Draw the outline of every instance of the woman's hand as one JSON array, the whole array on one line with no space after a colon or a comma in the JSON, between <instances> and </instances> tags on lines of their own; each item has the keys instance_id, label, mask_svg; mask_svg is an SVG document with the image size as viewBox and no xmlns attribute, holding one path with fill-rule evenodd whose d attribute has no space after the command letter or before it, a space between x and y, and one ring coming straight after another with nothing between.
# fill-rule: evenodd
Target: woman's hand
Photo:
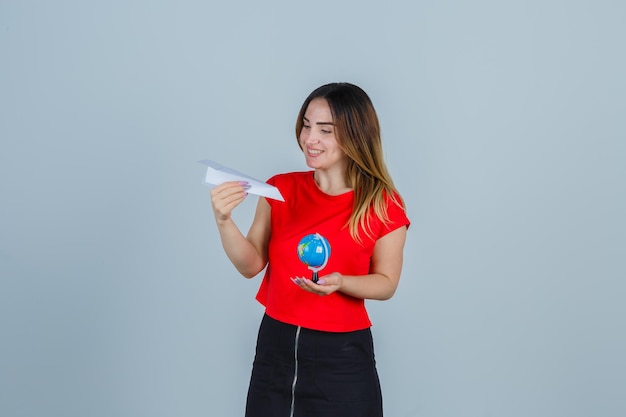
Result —
<instances>
[{"instance_id":1,"label":"woman's hand","mask_svg":"<svg viewBox=\"0 0 626 417\"><path fill-rule=\"evenodd\" d=\"M320 278L316 284L312 280L302 277L291 278L292 282L304 290L322 296L328 295L336 291L340 290L343 282L343 277L339 272L334 272Z\"/></svg>"},{"instance_id":2,"label":"woman's hand","mask_svg":"<svg viewBox=\"0 0 626 417\"><path fill-rule=\"evenodd\" d=\"M247 182L243 181L230 181L218 185L211 189L211 200L215 217L218 222L230 220L233 209L239 205L244 200L248 194L246 190L250 188Z\"/></svg>"}]
</instances>

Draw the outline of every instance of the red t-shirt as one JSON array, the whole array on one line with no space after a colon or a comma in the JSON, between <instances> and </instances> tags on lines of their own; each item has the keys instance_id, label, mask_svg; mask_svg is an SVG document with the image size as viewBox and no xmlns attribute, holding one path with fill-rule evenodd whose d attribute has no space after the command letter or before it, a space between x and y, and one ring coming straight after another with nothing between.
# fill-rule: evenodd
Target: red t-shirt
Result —
<instances>
[{"instance_id":1,"label":"red t-shirt","mask_svg":"<svg viewBox=\"0 0 626 417\"><path fill-rule=\"evenodd\" d=\"M364 300L336 292L326 296L321 296L302 290L289 279L295 277L311 278L312 272L298 258L297 247L301 239L308 234L319 233L329 241L331 249L328 263L319 273L320 278L335 271L345 275L365 275L369 273L372 254L377 239L398 228L410 224L403 208L399 207L389 199L387 208L390 222L386 225L373 215L371 223L375 239L368 238L365 232L361 231L362 244L358 243L351 237L347 223L352 212L354 195L352 191L336 196L327 195L319 189L313 178L313 171L278 174L266 181L278 188L286 202L268 199L271 209L271 234L268 250L269 262L256 298L266 309L267 315L279 321L311 329L333 332L342 332L358 330L370 327L371 323L365 308Z\"/></svg>"}]
</instances>

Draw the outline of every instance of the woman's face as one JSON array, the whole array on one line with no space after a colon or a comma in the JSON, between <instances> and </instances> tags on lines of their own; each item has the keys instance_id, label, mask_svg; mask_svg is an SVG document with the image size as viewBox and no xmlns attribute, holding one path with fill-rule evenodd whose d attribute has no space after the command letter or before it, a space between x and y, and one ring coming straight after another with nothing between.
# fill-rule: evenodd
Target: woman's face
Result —
<instances>
[{"instance_id":1,"label":"woman's face","mask_svg":"<svg viewBox=\"0 0 626 417\"><path fill-rule=\"evenodd\" d=\"M299 138L306 162L309 167L315 169L329 169L337 167L341 168L346 165L347 156L338 144L335 134L335 128L333 124L333 119L330 107L325 99L321 98L316 98L310 102L306 110L303 120L303 125Z\"/></svg>"}]
</instances>

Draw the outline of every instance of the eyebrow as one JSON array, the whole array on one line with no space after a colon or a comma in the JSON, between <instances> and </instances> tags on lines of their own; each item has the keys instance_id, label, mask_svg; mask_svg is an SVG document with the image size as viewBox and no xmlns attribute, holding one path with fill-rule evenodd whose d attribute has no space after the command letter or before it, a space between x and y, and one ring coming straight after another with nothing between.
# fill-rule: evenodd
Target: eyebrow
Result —
<instances>
[{"instance_id":1,"label":"eyebrow","mask_svg":"<svg viewBox=\"0 0 626 417\"><path fill-rule=\"evenodd\" d=\"M316 122L316 125L329 125L334 126L334 123L332 122ZM307 122L310 122L307 118L303 116L303 120Z\"/></svg>"}]
</instances>

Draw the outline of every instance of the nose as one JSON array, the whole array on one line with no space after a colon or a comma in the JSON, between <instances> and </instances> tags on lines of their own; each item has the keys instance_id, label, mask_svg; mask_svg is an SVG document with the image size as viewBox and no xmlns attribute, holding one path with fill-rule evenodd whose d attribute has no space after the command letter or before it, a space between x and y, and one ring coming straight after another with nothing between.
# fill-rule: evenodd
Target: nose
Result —
<instances>
[{"instance_id":1,"label":"nose","mask_svg":"<svg viewBox=\"0 0 626 417\"><path fill-rule=\"evenodd\" d=\"M312 131L307 131L302 137L304 143L308 143L315 144L320 142L320 140L316 133Z\"/></svg>"}]
</instances>

